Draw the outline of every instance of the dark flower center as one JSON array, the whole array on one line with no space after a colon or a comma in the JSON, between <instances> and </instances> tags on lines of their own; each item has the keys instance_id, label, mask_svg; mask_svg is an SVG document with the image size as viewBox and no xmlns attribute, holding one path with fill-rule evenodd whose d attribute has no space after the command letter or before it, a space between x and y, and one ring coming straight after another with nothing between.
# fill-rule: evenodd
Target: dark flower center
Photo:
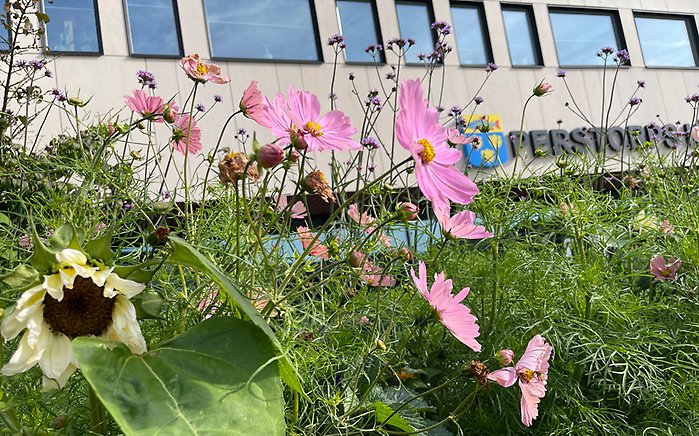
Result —
<instances>
[{"instance_id":1,"label":"dark flower center","mask_svg":"<svg viewBox=\"0 0 699 436\"><path fill-rule=\"evenodd\" d=\"M97 286L91 278L75 277L73 289L63 288L64 298L60 302L47 294L44 299L44 318L53 332L63 334L72 339L79 336L100 335L107 329L112 322L112 313L116 298L108 298L103 296L103 286Z\"/></svg>"}]
</instances>

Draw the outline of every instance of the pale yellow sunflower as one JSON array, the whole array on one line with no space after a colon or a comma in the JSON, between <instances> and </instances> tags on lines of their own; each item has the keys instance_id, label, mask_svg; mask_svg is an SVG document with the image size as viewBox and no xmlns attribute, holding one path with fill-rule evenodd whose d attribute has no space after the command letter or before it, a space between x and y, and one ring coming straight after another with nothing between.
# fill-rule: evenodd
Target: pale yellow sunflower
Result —
<instances>
[{"instance_id":1,"label":"pale yellow sunflower","mask_svg":"<svg viewBox=\"0 0 699 436\"><path fill-rule=\"evenodd\" d=\"M15 309L2 321L0 332L6 341L10 341L25 331L13 356L1 369L2 374L9 376L26 371L38 363L44 373L43 382L44 391L63 386L77 367L71 344L72 339L81 336L91 336L125 343L133 353L142 354L147 348L136 317L136 311L130 299L144 290L146 285L121 278L110 268L88 262L87 256L79 250L67 248L56 253L55 274L43 275L43 282L25 291L18 300Z\"/></svg>"}]
</instances>

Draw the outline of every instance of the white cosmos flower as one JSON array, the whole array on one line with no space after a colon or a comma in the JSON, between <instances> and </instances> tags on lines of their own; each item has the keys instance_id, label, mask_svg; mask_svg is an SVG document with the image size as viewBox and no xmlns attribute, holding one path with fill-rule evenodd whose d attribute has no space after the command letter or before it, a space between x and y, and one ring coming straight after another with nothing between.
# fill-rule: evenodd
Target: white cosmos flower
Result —
<instances>
[{"instance_id":1,"label":"white cosmos flower","mask_svg":"<svg viewBox=\"0 0 699 436\"><path fill-rule=\"evenodd\" d=\"M0 332L6 341L10 341L25 331L13 356L0 372L8 376L23 372L38 364L43 372L44 390L63 387L77 367L71 344L72 339L79 336L93 336L126 344L133 353L141 354L146 351L146 344L137 321L135 308L129 299L144 290L146 285L119 277L111 268L102 269L89 264L85 254L76 249L64 249L56 255L58 273L44 276L42 283L25 291L18 300L15 309L5 318L0 326Z\"/></svg>"}]
</instances>

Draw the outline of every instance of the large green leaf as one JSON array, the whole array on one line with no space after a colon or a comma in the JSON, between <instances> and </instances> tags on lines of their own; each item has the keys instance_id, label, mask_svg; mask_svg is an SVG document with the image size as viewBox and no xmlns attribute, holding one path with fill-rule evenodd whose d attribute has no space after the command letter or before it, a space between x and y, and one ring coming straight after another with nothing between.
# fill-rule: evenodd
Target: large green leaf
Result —
<instances>
[{"instance_id":1,"label":"large green leaf","mask_svg":"<svg viewBox=\"0 0 699 436\"><path fill-rule=\"evenodd\" d=\"M284 435L283 391L273 346L262 331L250 323L236 318L210 318L161 346L142 355L134 355L121 343L105 342L96 338L81 337L73 340L73 348L83 374L102 402L126 435Z\"/></svg>"},{"instance_id":2,"label":"large green leaf","mask_svg":"<svg viewBox=\"0 0 699 436\"><path fill-rule=\"evenodd\" d=\"M281 355L280 364L280 370L283 380L294 390L304 395L297 371L284 351L275 334L250 301L238 288L217 266L184 240L171 235L169 239L173 248L167 262L191 267L206 274L229 296L251 321L266 333Z\"/></svg>"}]
</instances>

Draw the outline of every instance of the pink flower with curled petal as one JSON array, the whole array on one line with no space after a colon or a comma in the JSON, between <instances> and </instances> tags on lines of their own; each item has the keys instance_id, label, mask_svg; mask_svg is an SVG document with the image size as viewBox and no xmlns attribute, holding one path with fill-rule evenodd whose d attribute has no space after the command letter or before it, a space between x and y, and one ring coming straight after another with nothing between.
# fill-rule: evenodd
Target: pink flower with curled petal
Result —
<instances>
[{"instance_id":1,"label":"pink flower with curled petal","mask_svg":"<svg viewBox=\"0 0 699 436\"><path fill-rule=\"evenodd\" d=\"M428 289L426 267L423 261L419 262L419 276L415 276L415 271L411 267L411 274L414 282L420 293L430 304L437 314L441 323L460 341L477 353L481 350L481 345L474 339L480 335L476 317L470 313L470 309L461 303L467 296L470 291L470 288L463 288L456 296L452 296L452 280L446 280L444 272L435 275L435 280L430 290Z\"/></svg>"},{"instance_id":2,"label":"pink flower with curled petal","mask_svg":"<svg viewBox=\"0 0 699 436\"><path fill-rule=\"evenodd\" d=\"M434 210L437 219L446 235L452 238L463 239L480 239L493 237L492 233L487 231L483 226L474 225L475 213L467 210L461 211L450 218L449 209L435 207Z\"/></svg>"},{"instance_id":3,"label":"pink flower with curled petal","mask_svg":"<svg viewBox=\"0 0 699 436\"><path fill-rule=\"evenodd\" d=\"M360 216L358 207L355 202L348 207L347 214L352 220L361 225L372 224L375 220L375 218L371 216L366 212L362 212Z\"/></svg>"},{"instance_id":4,"label":"pink flower with curled petal","mask_svg":"<svg viewBox=\"0 0 699 436\"><path fill-rule=\"evenodd\" d=\"M697 142L699 142L699 126L696 126L691 129L691 137Z\"/></svg>"},{"instance_id":5,"label":"pink flower with curled petal","mask_svg":"<svg viewBox=\"0 0 699 436\"><path fill-rule=\"evenodd\" d=\"M145 90L137 89L133 91L133 96L124 96L124 102L131 110L141 115L142 117L147 118L155 122L163 122L162 116L153 116L156 115L162 115L165 105L161 97L149 95Z\"/></svg>"},{"instance_id":6,"label":"pink flower with curled petal","mask_svg":"<svg viewBox=\"0 0 699 436\"><path fill-rule=\"evenodd\" d=\"M320 100L313 94L306 91L296 91L290 86L288 93L288 102L281 93L276 96L273 103L266 99L260 117L260 124L271 129L274 135L280 139L280 145L284 145L294 142L303 149L307 147L309 151L346 150L359 150L363 147L357 142L350 138L357 131L351 124L349 118L339 111L334 110L320 116Z\"/></svg>"},{"instance_id":7,"label":"pink flower with curled petal","mask_svg":"<svg viewBox=\"0 0 699 436\"><path fill-rule=\"evenodd\" d=\"M297 201L291 206L290 210L291 214L291 218L296 219L304 219L307 215L307 211L302 201ZM277 211L281 212L287 208L288 204L288 200L286 196L282 194L278 194L274 197L278 205L276 207Z\"/></svg>"},{"instance_id":8,"label":"pink flower with curled petal","mask_svg":"<svg viewBox=\"0 0 699 436\"><path fill-rule=\"evenodd\" d=\"M451 148L446 144L447 137L445 128L439 124L439 113L434 109L428 106L428 102L424 99L420 80L404 80L400 86L399 111L396 120L396 136L400 144L411 153L415 163L415 172L419 188L426 197L439 207L448 207L450 200L462 204L469 204L475 195L479 192L477 187L468 177L453 165L462 159L462 154L460 150Z\"/></svg>"},{"instance_id":9,"label":"pink flower with curled petal","mask_svg":"<svg viewBox=\"0 0 699 436\"><path fill-rule=\"evenodd\" d=\"M454 146L459 145L463 145L471 143L474 140L475 136L471 135L467 137L465 134L460 133L458 129L454 128L449 128L447 131L447 141Z\"/></svg>"},{"instance_id":10,"label":"pink flower with curled petal","mask_svg":"<svg viewBox=\"0 0 699 436\"><path fill-rule=\"evenodd\" d=\"M181 66L189 78L196 82L203 83L210 82L218 84L226 84L230 82L230 78L221 74L221 70L219 66L215 64L206 63L202 62L198 54L184 56L181 61Z\"/></svg>"},{"instance_id":11,"label":"pink flower with curled petal","mask_svg":"<svg viewBox=\"0 0 699 436\"><path fill-rule=\"evenodd\" d=\"M317 235L314 233L309 231L308 227L300 226L297 230L297 235L305 251L311 244L313 242L313 244L309 254L313 256L318 257L324 260L329 260L328 248L321 244L320 244L317 239L314 243L313 240Z\"/></svg>"},{"instance_id":12,"label":"pink flower with curled petal","mask_svg":"<svg viewBox=\"0 0 699 436\"><path fill-rule=\"evenodd\" d=\"M171 144L173 148L183 154L189 153L192 154L196 154L200 152L202 148L201 137L201 129L197 126L196 119L186 114L177 117L173 125L173 135L171 140Z\"/></svg>"},{"instance_id":13,"label":"pink flower with curled petal","mask_svg":"<svg viewBox=\"0 0 699 436\"><path fill-rule=\"evenodd\" d=\"M659 255L650 260L650 273L654 276L656 281L664 280L673 281L676 279L676 273L682 262L674 257L670 257L667 262L663 256Z\"/></svg>"},{"instance_id":14,"label":"pink flower with curled petal","mask_svg":"<svg viewBox=\"0 0 699 436\"><path fill-rule=\"evenodd\" d=\"M257 86L257 81L253 80L243 93L242 97L239 104L239 107L243 114L245 116L255 121L260 124L260 118L263 110L264 100L261 92Z\"/></svg>"},{"instance_id":15,"label":"pink flower with curled petal","mask_svg":"<svg viewBox=\"0 0 699 436\"><path fill-rule=\"evenodd\" d=\"M547 376L552 348L541 335L536 335L529 342L524 354L514 367L509 367L494 371L487 376L488 379L496 382L504 387L510 387L517 381L522 392L521 407L522 423L529 428L538 415L538 404L546 392Z\"/></svg>"}]
</instances>

